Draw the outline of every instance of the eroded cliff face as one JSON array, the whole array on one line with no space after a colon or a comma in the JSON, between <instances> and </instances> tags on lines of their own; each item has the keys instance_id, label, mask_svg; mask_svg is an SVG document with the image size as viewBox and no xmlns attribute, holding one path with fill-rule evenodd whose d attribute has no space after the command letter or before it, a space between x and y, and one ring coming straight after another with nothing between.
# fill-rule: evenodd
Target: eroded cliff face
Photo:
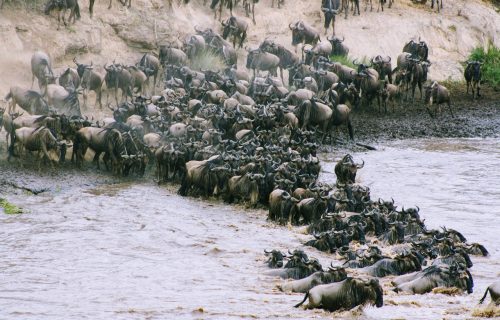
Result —
<instances>
[{"instance_id":1,"label":"eroded cliff face","mask_svg":"<svg viewBox=\"0 0 500 320\"><path fill-rule=\"evenodd\" d=\"M178 6L176 0L172 9L168 8L168 1L152 0L132 0L132 9L128 9L115 2L111 10L107 10L108 1L97 1L94 10L94 18L90 19L88 12L88 0L80 0L82 18L75 24L57 31L57 20L55 16L47 16L40 12L7 5L0 12L0 67L2 74L0 81L0 94L5 95L11 85L29 86L31 82L30 57L34 49L42 49L49 53L53 60L54 69L58 72L72 63L73 56L83 61L91 61L99 67L114 60L131 64L137 62L143 52L156 50L156 42L174 41L180 36L194 32L194 26L207 27L220 30L220 22L214 20L213 13L207 6L203 6L203 0L191 0L190 4ZM411 39L426 41L430 48L429 58L432 62L430 78L438 80L462 78L463 68L461 64L473 48L491 42L500 47L500 16L492 5L479 0L464 0L446 1L440 14L430 10L429 6L414 5L408 0L397 0L393 8L378 12L375 6L373 11L361 9L361 16L349 16L347 20L342 15L337 17L336 34L345 37L345 43L350 49L350 57L371 57L379 54L391 56L394 63L405 42ZM325 38L319 0L307 1L289 0L282 9L271 8L271 0L262 0L256 5L257 17L255 26L249 18L250 27L247 46L256 47L264 38L269 37L291 48L291 33L288 27L289 23L301 19L315 26ZM246 51L242 49L239 53L240 65L244 64ZM234 14L244 16L244 12L239 7ZM222 17L227 17L230 12L224 12Z\"/></svg>"}]
</instances>

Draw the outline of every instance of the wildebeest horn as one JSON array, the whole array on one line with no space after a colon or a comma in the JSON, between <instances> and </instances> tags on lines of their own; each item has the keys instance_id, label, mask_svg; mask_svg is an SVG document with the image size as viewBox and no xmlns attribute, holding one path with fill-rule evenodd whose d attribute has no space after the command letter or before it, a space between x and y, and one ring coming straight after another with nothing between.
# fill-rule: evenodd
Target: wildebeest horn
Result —
<instances>
[{"instance_id":1,"label":"wildebeest horn","mask_svg":"<svg viewBox=\"0 0 500 320\"><path fill-rule=\"evenodd\" d=\"M293 30L297 27L296 26L292 26L293 24L294 23L290 23L289 26L290 29Z\"/></svg>"},{"instance_id":2,"label":"wildebeest horn","mask_svg":"<svg viewBox=\"0 0 500 320\"><path fill-rule=\"evenodd\" d=\"M359 164L355 166L359 169L360 169L364 167L364 160L362 160L362 164L360 166Z\"/></svg>"},{"instance_id":3,"label":"wildebeest horn","mask_svg":"<svg viewBox=\"0 0 500 320\"><path fill-rule=\"evenodd\" d=\"M354 58L353 63L355 66L359 66L360 64L357 63L357 59L355 59Z\"/></svg>"}]
</instances>

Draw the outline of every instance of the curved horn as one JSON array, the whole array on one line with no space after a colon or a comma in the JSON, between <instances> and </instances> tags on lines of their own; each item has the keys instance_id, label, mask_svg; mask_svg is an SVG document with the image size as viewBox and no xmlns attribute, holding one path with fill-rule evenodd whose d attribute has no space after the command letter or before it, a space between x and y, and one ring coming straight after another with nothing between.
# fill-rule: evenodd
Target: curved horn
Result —
<instances>
[{"instance_id":1,"label":"curved horn","mask_svg":"<svg viewBox=\"0 0 500 320\"><path fill-rule=\"evenodd\" d=\"M355 166L359 169L363 168L365 163L363 159L362 162L362 164L361 165L357 165Z\"/></svg>"}]
</instances>

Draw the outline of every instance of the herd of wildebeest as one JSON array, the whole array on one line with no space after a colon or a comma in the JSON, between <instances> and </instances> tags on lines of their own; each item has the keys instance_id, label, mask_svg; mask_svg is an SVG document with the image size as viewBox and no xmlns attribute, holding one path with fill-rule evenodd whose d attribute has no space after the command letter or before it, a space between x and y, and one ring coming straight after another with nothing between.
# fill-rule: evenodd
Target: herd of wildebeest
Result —
<instances>
[{"instance_id":1,"label":"herd of wildebeest","mask_svg":"<svg viewBox=\"0 0 500 320\"><path fill-rule=\"evenodd\" d=\"M348 309L368 303L381 307L383 303L383 290L377 278L394 275L394 291L415 294L427 293L438 287L453 287L471 294L473 288L471 255L487 256L488 252L482 245L468 242L460 232L450 229L427 229L417 207L398 209L393 201L372 198L369 188L355 182L356 171L364 166L346 154L335 166L336 184L318 183L321 166L316 153L320 144L332 138L332 128L346 124L351 140L355 136L350 119L351 108L369 108L373 99L389 101L401 95L413 96L417 86L421 93L430 64L426 42L412 40L405 45L394 70L389 57L376 56L367 63L355 63L356 69L332 60L332 55L347 56L348 52L341 39L333 36L322 41L318 31L303 21L291 23L292 45L303 45L300 55L269 39L265 39L257 49L248 50L246 69L238 67L236 50L243 47L248 25L243 19L231 15L222 25L222 35L211 29L196 28L194 34L185 36L182 43L171 42L160 46L158 54L146 52L136 64L130 65L115 62L104 65L105 75L94 65L74 59L76 68L69 67L57 77L53 72L50 57L42 51L36 51L31 59L32 86L37 78L40 91L13 86L5 99L11 101L3 114L2 122L7 134L8 159L17 158L22 162L30 154L38 154L38 167L47 160L54 166L50 152L57 152L61 163L65 161L68 148L72 147L71 161L82 168L88 149L94 152L93 162L99 167L101 153L106 169L117 175L143 175L148 167L155 166L157 183L180 182L179 194L221 198L229 203L244 202L251 206L266 206L269 210L268 219L278 224L306 225L313 238L304 244L332 254L344 263L324 270L319 261L298 250L285 254L278 250L267 251L269 275L293 280L279 285L282 291L306 293L303 303L309 298L309 307L331 310ZM102 108L102 93L107 92L107 107L112 110L112 117L100 120L81 116L79 94L83 94L83 106L88 109L87 97L90 90L96 94L95 108ZM224 70L191 70L189 63L207 52L217 55L228 65ZM434 82L424 87L427 104L450 102L449 92L442 85ZM467 91L472 84L473 97L479 96L481 62L470 61L466 69ZM496 304L500 303L500 284L496 283L487 288ZM115 108L109 102L109 94L114 95ZM357 276L348 276L355 268ZM164 84L157 95L158 84ZM16 104L23 110L16 113ZM227 40L233 36L233 45Z\"/></svg>"}]
</instances>

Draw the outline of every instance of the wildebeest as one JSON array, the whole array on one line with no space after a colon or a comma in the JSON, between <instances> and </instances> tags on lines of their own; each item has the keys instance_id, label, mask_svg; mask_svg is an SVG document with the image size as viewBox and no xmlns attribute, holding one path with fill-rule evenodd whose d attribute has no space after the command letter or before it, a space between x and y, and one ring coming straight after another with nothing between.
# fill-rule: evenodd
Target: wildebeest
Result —
<instances>
[{"instance_id":1,"label":"wildebeest","mask_svg":"<svg viewBox=\"0 0 500 320\"><path fill-rule=\"evenodd\" d=\"M42 151L42 157L38 162L38 170L41 170L41 163L43 159L48 160L53 168L54 168L48 152L51 150L60 150L60 156L59 161L63 163L65 154L65 145L60 144L48 128L42 126L37 128L23 127L15 130L12 134L12 142L10 147L9 158L14 156L14 148L17 144L21 148L31 151Z\"/></svg>"},{"instance_id":2,"label":"wildebeest","mask_svg":"<svg viewBox=\"0 0 500 320\"><path fill-rule=\"evenodd\" d=\"M299 63L299 56L284 47L283 45L277 44L274 41L266 39L261 44L259 48L264 51L268 52L275 55L279 58L279 63L280 73L282 81L284 80L283 70L291 67ZM289 84L291 77L289 74Z\"/></svg>"},{"instance_id":3,"label":"wildebeest","mask_svg":"<svg viewBox=\"0 0 500 320\"><path fill-rule=\"evenodd\" d=\"M500 281L497 281L489 285L479 303L482 304L486 298L489 291L491 298L491 302L495 304L496 305L500 305Z\"/></svg>"},{"instance_id":4,"label":"wildebeest","mask_svg":"<svg viewBox=\"0 0 500 320\"><path fill-rule=\"evenodd\" d=\"M316 272L309 276L305 278L285 283L278 285L279 289L284 292L296 292L305 293L307 292L317 285L334 283L335 282L339 282L347 278L347 273L344 267L331 267L326 271L320 271Z\"/></svg>"},{"instance_id":5,"label":"wildebeest","mask_svg":"<svg viewBox=\"0 0 500 320\"><path fill-rule=\"evenodd\" d=\"M79 75L78 74L77 70L76 70L72 68L68 68L59 76L58 80L59 84L60 85L66 89L73 90L77 90L80 85L81 80Z\"/></svg>"},{"instance_id":6,"label":"wildebeest","mask_svg":"<svg viewBox=\"0 0 500 320\"><path fill-rule=\"evenodd\" d=\"M51 66L51 62L49 56L45 52L37 50L33 55L31 59L32 83L31 87L33 87L34 80L37 78L39 88L43 96L45 96L47 84L54 83L55 79Z\"/></svg>"},{"instance_id":7,"label":"wildebeest","mask_svg":"<svg viewBox=\"0 0 500 320\"><path fill-rule=\"evenodd\" d=\"M333 113L330 119L328 128L327 132L331 137L333 127L337 127L344 124L347 126L349 137L352 140L354 140L354 131L352 126L350 114L351 110L347 105L343 104L339 104L332 107Z\"/></svg>"},{"instance_id":8,"label":"wildebeest","mask_svg":"<svg viewBox=\"0 0 500 320\"><path fill-rule=\"evenodd\" d=\"M481 75L482 77L481 70L481 62L477 61L467 61L467 65L464 71L464 76L466 81L467 89L467 95L469 91L469 87L471 87L473 99L479 97L480 97L480 93Z\"/></svg>"},{"instance_id":9,"label":"wildebeest","mask_svg":"<svg viewBox=\"0 0 500 320\"><path fill-rule=\"evenodd\" d=\"M68 18L68 21L70 24L72 19L74 24L76 20L80 18L80 11L79 7L78 0L49 0L45 7L44 14L49 15L52 10L58 10L58 25L57 29L59 30L60 26L61 14L64 26L67 26L66 21L65 15L67 10L70 10L70 14Z\"/></svg>"},{"instance_id":10,"label":"wildebeest","mask_svg":"<svg viewBox=\"0 0 500 320\"><path fill-rule=\"evenodd\" d=\"M410 40L409 42L405 44L403 48L403 52L406 52L411 54L413 58L418 58L423 61L428 61L428 52L429 50L427 45L426 42L422 41L417 42L413 40Z\"/></svg>"},{"instance_id":11,"label":"wildebeest","mask_svg":"<svg viewBox=\"0 0 500 320\"><path fill-rule=\"evenodd\" d=\"M109 90L113 89L115 97L115 101L118 106L118 89L120 89L122 93L122 100L128 101L127 100L128 97L132 98L132 76L128 70L119 64L113 64L109 66L105 65L104 68L107 72L105 78L106 85ZM109 91L108 96L109 98Z\"/></svg>"},{"instance_id":12,"label":"wildebeest","mask_svg":"<svg viewBox=\"0 0 500 320\"><path fill-rule=\"evenodd\" d=\"M357 269L361 272L366 273L374 277L383 277L391 275L399 275L406 274L412 272L421 270L421 263L418 258L414 253L409 253L409 254L397 256L394 259L388 258L381 259L371 266L359 269Z\"/></svg>"},{"instance_id":13,"label":"wildebeest","mask_svg":"<svg viewBox=\"0 0 500 320\"><path fill-rule=\"evenodd\" d=\"M270 193L269 198L269 212L268 219L273 221L277 221L282 224L285 224L290 221L290 217L294 214L293 212L295 204L298 202L298 199L293 198L289 193L284 190L276 189Z\"/></svg>"},{"instance_id":14,"label":"wildebeest","mask_svg":"<svg viewBox=\"0 0 500 320\"><path fill-rule=\"evenodd\" d=\"M134 89L137 89L136 93L146 94L147 84L147 79L148 79L144 71L142 71L139 67L135 66L127 66L126 69L130 72L132 85L131 86L132 91L134 92Z\"/></svg>"},{"instance_id":15,"label":"wildebeest","mask_svg":"<svg viewBox=\"0 0 500 320\"><path fill-rule=\"evenodd\" d=\"M353 159L351 155L347 154L340 160L337 163L334 170L337 178L337 184L355 183L355 181L357 170L363 168L364 162L361 164L356 164Z\"/></svg>"},{"instance_id":16,"label":"wildebeest","mask_svg":"<svg viewBox=\"0 0 500 320\"><path fill-rule=\"evenodd\" d=\"M246 173L246 174L239 176L234 176L229 179L227 183L226 200L231 203L235 198L249 199L251 205L255 207L259 199L259 182L265 177L261 174Z\"/></svg>"},{"instance_id":17,"label":"wildebeest","mask_svg":"<svg viewBox=\"0 0 500 320\"><path fill-rule=\"evenodd\" d=\"M95 105L99 104L99 106L102 110L102 88L104 77L93 69L93 62L89 65L77 63L76 57L72 60L77 66L77 72L81 79L81 86L83 90L83 106L86 107L87 99L89 91L94 91L96 94L96 100Z\"/></svg>"},{"instance_id":18,"label":"wildebeest","mask_svg":"<svg viewBox=\"0 0 500 320\"><path fill-rule=\"evenodd\" d=\"M181 50L173 47L172 44L169 43L165 45L159 45L159 59L161 66L165 67L167 65L171 65L182 66L186 64L188 60L187 55Z\"/></svg>"},{"instance_id":19,"label":"wildebeest","mask_svg":"<svg viewBox=\"0 0 500 320\"><path fill-rule=\"evenodd\" d=\"M196 35L191 35L185 38L184 42L183 43L183 51L187 54L188 58L192 60L193 59L197 56L201 54L206 48L206 43L204 37L198 34Z\"/></svg>"},{"instance_id":20,"label":"wildebeest","mask_svg":"<svg viewBox=\"0 0 500 320\"><path fill-rule=\"evenodd\" d=\"M267 261L266 264L267 262L268 267L275 269L276 268L282 268L283 266L283 261L284 255L281 251L277 250L274 250L270 251L264 250L266 256L270 256Z\"/></svg>"},{"instance_id":21,"label":"wildebeest","mask_svg":"<svg viewBox=\"0 0 500 320\"><path fill-rule=\"evenodd\" d=\"M427 105L427 109L431 117L435 117L439 110L440 113L440 104L445 103L447 104L451 114L453 117L453 111L451 105L450 93L447 88L439 84L436 80L429 86L425 86L425 102ZM433 115L430 108L428 108L434 104L437 104L437 109Z\"/></svg>"},{"instance_id":22,"label":"wildebeest","mask_svg":"<svg viewBox=\"0 0 500 320\"><path fill-rule=\"evenodd\" d=\"M312 66L317 67L317 62L320 56L321 57L327 58L331 55L332 51L332 45L329 41L325 40L319 42L310 49L308 49L305 47L302 49L305 54L304 60L305 64L310 65L314 65Z\"/></svg>"},{"instance_id":23,"label":"wildebeest","mask_svg":"<svg viewBox=\"0 0 500 320\"><path fill-rule=\"evenodd\" d=\"M138 64L138 66L145 74L147 78L148 85L149 87L150 77L153 76L153 80L152 93L154 93L154 90L156 86L157 78L160 67L160 61L157 57L150 53L145 53Z\"/></svg>"},{"instance_id":24,"label":"wildebeest","mask_svg":"<svg viewBox=\"0 0 500 320\"><path fill-rule=\"evenodd\" d=\"M309 297L309 303L306 307L307 309L322 308L332 312L341 309L349 310L359 305L363 305L367 303L373 304L377 307L383 307L383 291L377 279L372 279L368 281L348 277L348 278L340 282L316 286L307 292L302 302L294 306L297 307L301 306Z\"/></svg>"},{"instance_id":25,"label":"wildebeest","mask_svg":"<svg viewBox=\"0 0 500 320\"><path fill-rule=\"evenodd\" d=\"M201 191L202 195L207 197L212 196L216 187L220 187L221 182L217 173L214 169L222 163L222 157L219 155L215 155L206 160L199 161L193 160L186 163L186 173L182 181L181 186L178 191L179 195L186 196L191 188Z\"/></svg>"},{"instance_id":26,"label":"wildebeest","mask_svg":"<svg viewBox=\"0 0 500 320\"><path fill-rule=\"evenodd\" d=\"M246 67L248 69L252 69L254 73L254 77L256 71L268 71L272 76L277 76L277 69L281 60L275 55L258 49L254 50L248 50L248 54L247 58Z\"/></svg>"},{"instance_id":27,"label":"wildebeest","mask_svg":"<svg viewBox=\"0 0 500 320\"><path fill-rule=\"evenodd\" d=\"M340 9L340 0L322 0L322 4L321 9L324 14L325 18L325 22L324 24L325 30L325 34L327 34L327 31L331 23L332 29L332 33L335 34L335 18Z\"/></svg>"},{"instance_id":28,"label":"wildebeest","mask_svg":"<svg viewBox=\"0 0 500 320\"><path fill-rule=\"evenodd\" d=\"M85 154L88 148L92 149L95 153L93 161L99 169L99 159L101 154L105 152L104 163L109 170L108 159L111 160L111 168L114 173L119 173L121 169L120 166L121 158L126 152L121 134L117 129L89 127L85 127L78 130L75 136L72 160L75 158L77 166L82 166Z\"/></svg>"},{"instance_id":29,"label":"wildebeest","mask_svg":"<svg viewBox=\"0 0 500 320\"><path fill-rule=\"evenodd\" d=\"M284 269L271 270L264 273L265 275L270 276L279 277L283 279L294 279L296 280L305 278L318 271L323 271L322 267L318 260L314 259L309 259L299 258L289 260Z\"/></svg>"},{"instance_id":30,"label":"wildebeest","mask_svg":"<svg viewBox=\"0 0 500 320\"><path fill-rule=\"evenodd\" d=\"M391 57L387 56L389 57L384 58L379 55L371 59L371 63L373 64L373 68L379 73L379 76L380 80L385 80L386 76L387 76L389 83L393 84L392 77L392 72Z\"/></svg>"},{"instance_id":31,"label":"wildebeest","mask_svg":"<svg viewBox=\"0 0 500 320\"><path fill-rule=\"evenodd\" d=\"M470 272L465 269L464 270L460 270L455 266L442 265L438 266L433 265L421 271L398 277L392 282L396 287L393 291L400 292L404 292L414 294L425 294L437 287L454 287L465 290L469 293L472 293L473 287L473 280Z\"/></svg>"},{"instance_id":32,"label":"wildebeest","mask_svg":"<svg viewBox=\"0 0 500 320\"><path fill-rule=\"evenodd\" d=\"M420 99L424 98L423 97L423 93L422 88L423 84L427 79L428 68L431 64L425 61L420 61L417 59L409 58L407 68L407 75L409 78L408 84L412 86L412 99L413 101L416 88L418 86L420 93Z\"/></svg>"},{"instance_id":33,"label":"wildebeest","mask_svg":"<svg viewBox=\"0 0 500 320\"><path fill-rule=\"evenodd\" d=\"M221 23L223 27L223 32L222 36L225 40L232 35L233 39L233 47L236 48L236 44L239 43L239 48L243 48L243 43L246 39L247 35L248 23L240 17L231 16L224 22L223 20Z\"/></svg>"},{"instance_id":34,"label":"wildebeest","mask_svg":"<svg viewBox=\"0 0 500 320\"><path fill-rule=\"evenodd\" d=\"M14 111L16 105L33 115L49 115L49 105L38 92L22 88L15 86L16 87L11 87L9 93L6 95L5 100L13 99L12 100L7 109L7 113L10 113Z\"/></svg>"},{"instance_id":35,"label":"wildebeest","mask_svg":"<svg viewBox=\"0 0 500 320\"><path fill-rule=\"evenodd\" d=\"M47 95L49 107L50 106L59 113L63 114L69 117L74 116L80 117L81 113L78 96L79 92L80 91L72 90L69 91L61 86L53 84L49 84L47 87Z\"/></svg>"},{"instance_id":36,"label":"wildebeest","mask_svg":"<svg viewBox=\"0 0 500 320\"><path fill-rule=\"evenodd\" d=\"M318 31L314 28L308 24L301 20L290 24L289 27L292 31L292 46L296 46L301 43L305 44L309 44L313 46L320 41L320 36Z\"/></svg>"},{"instance_id":37,"label":"wildebeest","mask_svg":"<svg viewBox=\"0 0 500 320\"><path fill-rule=\"evenodd\" d=\"M341 56L347 56L349 52L349 49L342 43L345 39L344 37L341 39L335 36L330 36L332 37L327 37L327 39L332 45L332 55Z\"/></svg>"}]
</instances>

